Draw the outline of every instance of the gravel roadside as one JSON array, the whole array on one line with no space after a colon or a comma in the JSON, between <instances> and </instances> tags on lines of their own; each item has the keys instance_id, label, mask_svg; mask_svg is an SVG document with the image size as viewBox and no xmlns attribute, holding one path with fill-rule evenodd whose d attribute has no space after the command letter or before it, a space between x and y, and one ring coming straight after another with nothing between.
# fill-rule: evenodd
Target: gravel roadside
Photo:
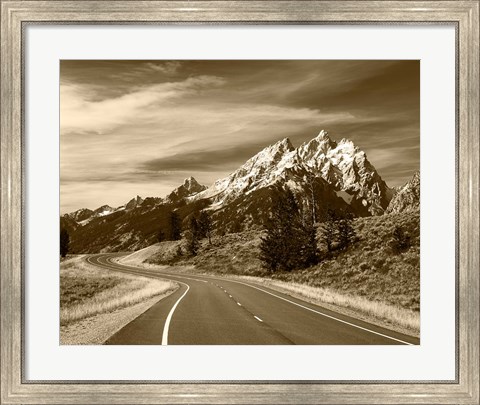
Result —
<instances>
[{"instance_id":1,"label":"gravel roadside","mask_svg":"<svg viewBox=\"0 0 480 405\"><path fill-rule=\"evenodd\" d=\"M112 312L97 315L60 327L60 345L101 345L112 335L139 316L155 304L175 291L176 290L172 290L163 295L154 297L135 305L119 309Z\"/></svg>"}]
</instances>

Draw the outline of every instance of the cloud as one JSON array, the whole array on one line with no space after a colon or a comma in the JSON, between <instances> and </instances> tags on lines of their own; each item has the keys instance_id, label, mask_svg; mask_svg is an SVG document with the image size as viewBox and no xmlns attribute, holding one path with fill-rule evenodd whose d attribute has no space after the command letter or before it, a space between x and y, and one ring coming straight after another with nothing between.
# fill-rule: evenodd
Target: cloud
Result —
<instances>
[{"instance_id":1,"label":"cloud","mask_svg":"<svg viewBox=\"0 0 480 405\"><path fill-rule=\"evenodd\" d=\"M224 82L221 78L208 76L191 77L181 82L170 82L147 86L122 95L118 97L99 100L91 100L90 95L91 91L88 86L84 86L66 83L61 85L60 92L60 112L61 116L60 127L63 134L74 131L81 132L93 131L99 133L110 131L133 120L138 120L152 113L151 107L193 94L203 89L218 86Z\"/></svg>"},{"instance_id":2,"label":"cloud","mask_svg":"<svg viewBox=\"0 0 480 405\"><path fill-rule=\"evenodd\" d=\"M179 153L157 159L149 160L141 164L140 168L148 172L183 171L189 171L193 173L198 172L216 172L220 169L232 169L244 163L247 157L251 157L257 153L262 149L258 144L252 143L253 144L240 145L234 148L229 148L218 150L195 150L184 153Z\"/></svg>"},{"instance_id":3,"label":"cloud","mask_svg":"<svg viewBox=\"0 0 480 405\"><path fill-rule=\"evenodd\" d=\"M158 63L150 62L145 65L146 68L167 75L174 75L180 69L181 65L182 65L180 61L165 61L167 62Z\"/></svg>"},{"instance_id":4,"label":"cloud","mask_svg":"<svg viewBox=\"0 0 480 405\"><path fill-rule=\"evenodd\" d=\"M101 192L100 184L107 190L115 190L115 199L122 203L120 195L127 199L143 190L150 196L164 195L191 174L206 185L225 176L266 146L288 136L296 146L314 137L322 129L327 129L334 139L349 138L367 153L369 159L389 185L402 184L419 165L419 107L418 62L410 61L234 61L61 61L61 157L62 205L72 206L80 194L89 196L94 208L101 198L94 195Z\"/></svg>"}]
</instances>

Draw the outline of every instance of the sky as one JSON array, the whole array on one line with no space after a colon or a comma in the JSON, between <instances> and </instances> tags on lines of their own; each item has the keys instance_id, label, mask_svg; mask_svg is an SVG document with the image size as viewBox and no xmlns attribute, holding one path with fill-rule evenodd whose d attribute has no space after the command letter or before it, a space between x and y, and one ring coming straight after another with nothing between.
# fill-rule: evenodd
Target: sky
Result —
<instances>
[{"instance_id":1,"label":"sky","mask_svg":"<svg viewBox=\"0 0 480 405\"><path fill-rule=\"evenodd\" d=\"M214 61L116 60L62 60L60 66L60 172L61 214L81 208L94 209L102 205L121 206L136 195L164 197L190 175L207 186L232 172L263 148L287 136L296 147L316 136L322 130L327 130L333 140L349 139L366 152L367 157L390 187L402 185L420 168L420 61L225 60Z\"/></svg>"}]
</instances>

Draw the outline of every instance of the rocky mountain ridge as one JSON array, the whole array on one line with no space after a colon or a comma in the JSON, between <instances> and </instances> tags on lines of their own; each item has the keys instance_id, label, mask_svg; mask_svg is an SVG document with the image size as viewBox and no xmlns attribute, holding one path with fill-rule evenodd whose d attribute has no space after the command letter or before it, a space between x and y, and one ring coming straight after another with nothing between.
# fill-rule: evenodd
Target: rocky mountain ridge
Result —
<instances>
[{"instance_id":1,"label":"rocky mountain ridge","mask_svg":"<svg viewBox=\"0 0 480 405\"><path fill-rule=\"evenodd\" d=\"M212 209L220 209L238 198L263 188L269 187L279 183L285 183L299 195L301 190L311 187L312 182L322 183L327 182L335 192L341 192L341 196L356 214L361 216L382 214L387 207L393 193L386 184L368 160L366 154L362 151L349 140L343 139L338 143L330 138L327 132L322 130L317 137L303 144L299 148L295 148L287 137L267 147L258 153L238 169L225 178L217 180L212 186L194 196L193 200L208 199L212 202Z\"/></svg>"},{"instance_id":2,"label":"rocky mountain ridge","mask_svg":"<svg viewBox=\"0 0 480 405\"><path fill-rule=\"evenodd\" d=\"M115 208L105 205L95 210L82 209L61 216L61 226L66 227L72 234L73 245L78 253L105 251L134 250L155 243L159 228L167 226L169 213L176 210L185 222L193 212L205 209L211 214L217 233L232 232L254 228L261 228L268 217L273 194L287 187L291 189L306 212L313 212L316 222L321 222L328 209L350 212L355 216L367 216L401 212L419 205L419 176L397 190L389 188L369 161L365 152L361 150L352 142L346 139L337 142L331 139L326 131L321 131L315 138L295 148L287 137L263 149L227 177L217 180L209 187L200 184L191 176L164 198L137 196L124 205Z\"/></svg>"},{"instance_id":3,"label":"rocky mountain ridge","mask_svg":"<svg viewBox=\"0 0 480 405\"><path fill-rule=\"evenodd\" d=\"M207 189L207 187L198 183L195 178L191 176L183 181L184 183L175 189L167 196L167 200L171 202L177 202L188 197L196 195L201 192Z\"/></svg>"},{"instance_id":4,"label":"rocky mountain ridge","mask_svg":"<svg viewBox=\"0 0 480 405\"><path fill-rule=\"evenodd\" d=\"M398 213L417 210L420 208L420 172L416 171L410 180L398 189L389 204L386 210L386 214L393 213Z\"/></svg>"}]
</instances>

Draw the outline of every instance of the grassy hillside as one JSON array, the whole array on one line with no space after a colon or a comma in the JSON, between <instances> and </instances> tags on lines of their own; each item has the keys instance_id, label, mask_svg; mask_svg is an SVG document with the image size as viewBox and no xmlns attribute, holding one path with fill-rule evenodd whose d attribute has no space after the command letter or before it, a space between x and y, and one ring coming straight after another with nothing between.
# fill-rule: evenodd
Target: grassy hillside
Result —
<instances>
[{"instance_id":1,"label":"grassy hillside","mask_svg":"<svg viewBox=\"0 0 480 405\"><path fill-rule=\"evenodd\" d=\"M156 242L158 232L161 228L165 232L168 228L169 217L172 210L176 210L182 220L194 211L204 208L205 201L187 205L181 202L177 204L164 204L153 207L149 206L143 206L127 211L118 211L106 216L95 218L84 226L75 226L74 222L65 217L61 217L61 227L65 227L69 231L71 241L70 252L75 254L107 252L132 251L144 248Z\"/></svg>"},{"instance_id":2,"label":"grassy hillside","mask_svg":"<svg viewBox=\"0 0 480 405\"><path fill-rule=\"evenodd\" d=\"M360 297L370 301L387 303L407 310L419 311L420 305L420 217L418 212L395 214L355 219L354 223L357 239L348 250L336 253L330 259L325 259L317 265L307 269L288 272L270 273L262 268L262 262L258 259L261 231L247 231L213 238L211 246L204 240L198 255L192 259L178 254L182 242L167 242L160 244L144 262L154 264L194 264L197 271L252 276L268 276L274 279L316 287L326 288L348 295ZM390 243L395 226L399 226L411 236L411 247L404 252L398 253L391 249Z\"/></svg>"},{"instance_id":3,"label":"grassy hillside","mask_svg":"<svg viewBox=\"0 0 480 405\"><path fill-rule=\"evenodd\" d=\"M162 295L174 290L176 286L173 282L111 272L106 272L85 262L83 256L75 256L61 262L60 271L60 321L62 325L77 321L100 314L112 312L120 308L131 306L149 299L149 298Z\"/></svg>"}]
</instances>

